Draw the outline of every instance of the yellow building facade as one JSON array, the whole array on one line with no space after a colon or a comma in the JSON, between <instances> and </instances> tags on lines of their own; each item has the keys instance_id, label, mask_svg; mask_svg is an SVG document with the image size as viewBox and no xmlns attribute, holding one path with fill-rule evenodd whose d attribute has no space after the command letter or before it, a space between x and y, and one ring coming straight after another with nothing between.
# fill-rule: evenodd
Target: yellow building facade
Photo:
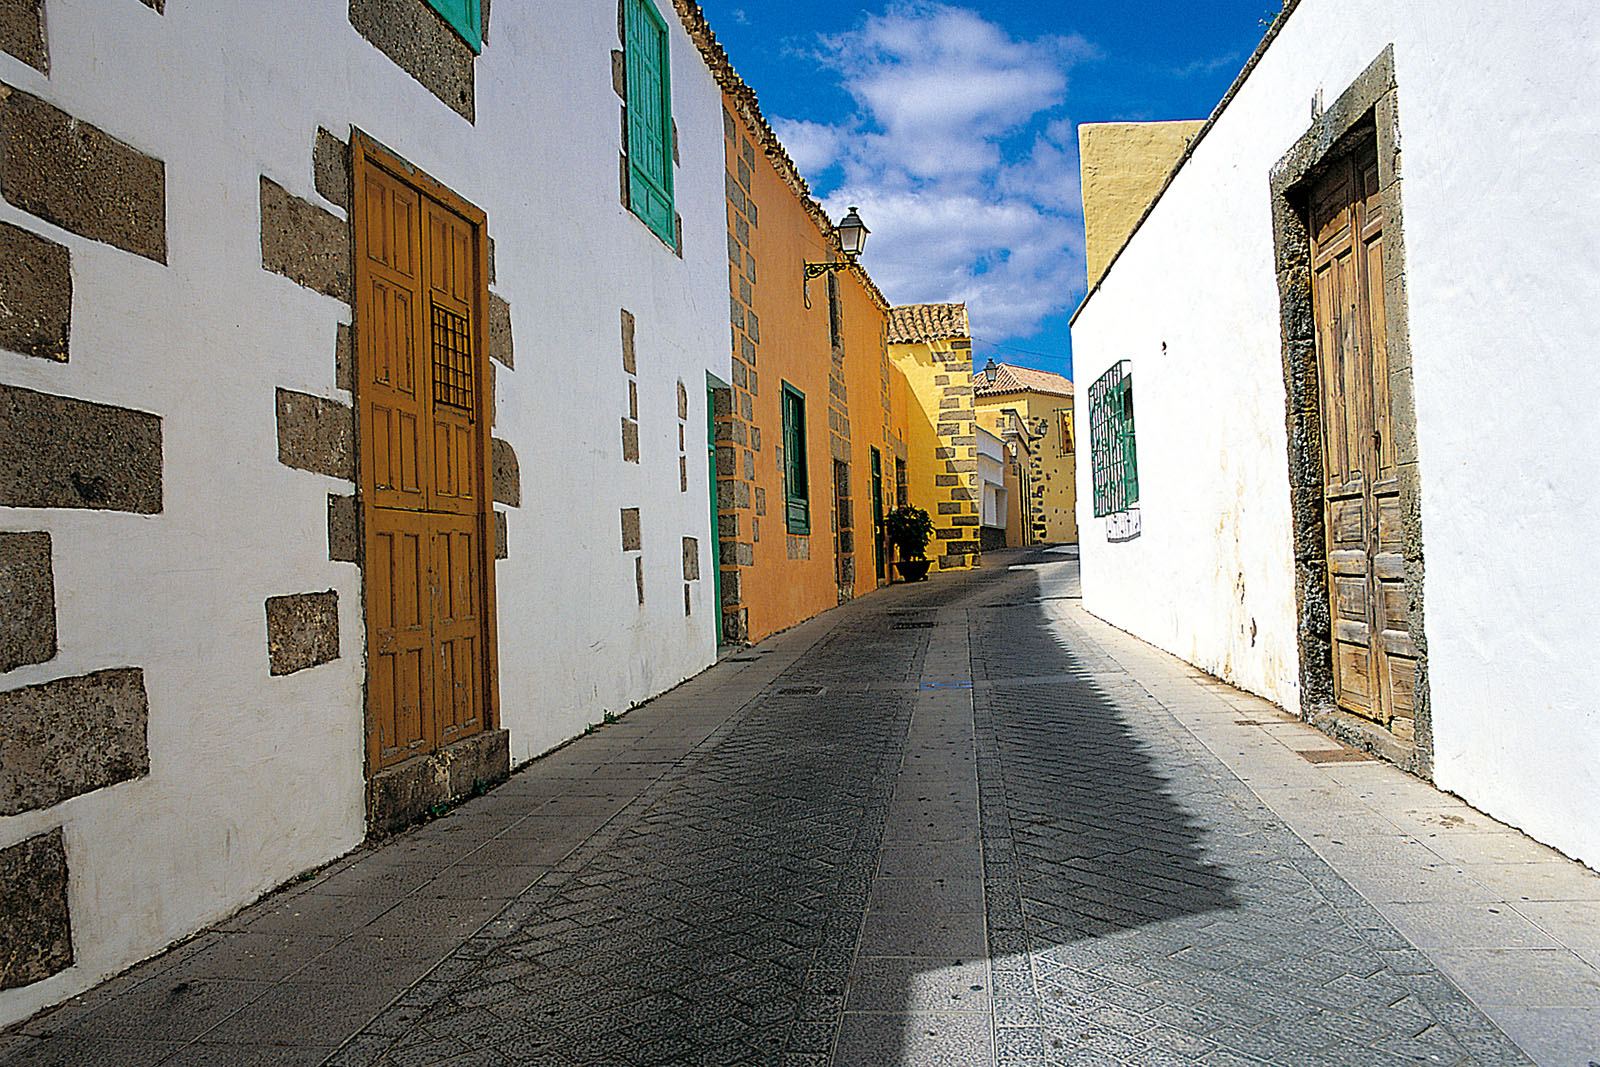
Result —
<instances>
[{"instance_id":1,"label":"yellow building facade","mask_svg":"<svg viewBox=\"0 0 1600 1067\"><path fill-rule=\"evenodd\" d=\"M1073 384L1068 378L1049 372L992 361L971 376L973 408L977 424L1000 437L1016 436L1016 420L1020 418L1028 436L1025 457L1019 449L1018 457L1026 462L1025 488L1019 494L1027 536L1016 543L1077 543L1075 479L1076 435L1073 419ZM1008 523L1008 544L1013 543Z\"/></svg>"},{"instance_id":2,"label":"yellow building facade","mask_svg":"<svg viewBox=\"0 0 1600 1067\"><path fill-rule=\"evenodd\" d=\"M1159 122L1118 122L1083 124L1079 127L1082 190L1086 236L1085 255L1089 288L1093 290L1132 233L1205 122L1201 121L1167 121Z\"/></svg>"},{"instance_id":3,"label":"yellow building facade","mask_svg":"<svg viewBox=\"0 0 1600 1067\"><path fill-rule=\"evenodd\" d=\"M981 563L979 496L974 418L970 329L964 303L901 305L890 309L888 320L889 355L894 368L904 377L906 388L906 441L909 457L907 502L928 511L936 530L927 552L934 571L975 567Z\"/></svg>"}]
</instances>

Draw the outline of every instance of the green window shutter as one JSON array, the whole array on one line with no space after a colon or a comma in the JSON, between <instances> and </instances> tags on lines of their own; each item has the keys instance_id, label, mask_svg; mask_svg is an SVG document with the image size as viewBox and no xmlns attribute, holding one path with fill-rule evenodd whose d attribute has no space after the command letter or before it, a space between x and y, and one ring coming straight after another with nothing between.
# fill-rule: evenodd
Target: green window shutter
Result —
<instances>
[{"instance_id":1,"label":"green window shutter","mask_svg":"<svg viewBox=\"0 0 1600 1067\"><path fill-rule=\"evenodd\" d=\"M1123 507L1127 508L1138 502L1139 494L1135 438L1132 375L1124 376L1121 392L1121 414L1120 429L1122 460Z\"/></svg>"},{"instance_id":2,"label":"green window shutter","mask_svg":"<svg viewBox=\"0 0 1600 1067\"><path fill-rule=\"evenodd\" d=\"M650 0L625 0L625 11L630 209L669 245L676 245L673 196L672 125L667 26Z\"/></svg>"},{"instance_id":3,"label":"green window shutter","mask_svg":"<svg viewBox=\"0 0 1600 1067\"><path fill-rule=\"evenodd\" d=\"M810 534L808 485L805 440L804 395L784 382L782 394L783 437L785 452L784 466L785 476L786 518L788 532L795 534Z\"/></svg>"},{"instance_id":4,"label":"green window shutter","mask_svg":"<svg viewBox=\"0 0 1600 1067\"><path fill-rule=\"evenodd\" d=\"M444 20L472 49L474 53L480 52L482 47L482 11L481 0L428 0L429 4Z\"/></svg>"}]
</instances>

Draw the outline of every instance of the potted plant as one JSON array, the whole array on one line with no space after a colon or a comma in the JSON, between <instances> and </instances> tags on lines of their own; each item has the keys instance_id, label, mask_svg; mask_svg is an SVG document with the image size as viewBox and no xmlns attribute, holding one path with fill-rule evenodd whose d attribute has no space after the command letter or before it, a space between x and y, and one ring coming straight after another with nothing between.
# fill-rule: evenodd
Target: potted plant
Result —
<instances>
[{"instance_id":1,"label":"potted plant","mask_svg":"<svg viewBox=\"0 0 1600 1067\"><path fill-rule=\"evenodd\" d=\"M927 511L912 505L904 505L893 510L885 518L886 533L899 558L893 564L904 581L919 581L925 579L932 562L926 558L926 548L933 535L933 523Z\"/></svg>"}]
</instances>

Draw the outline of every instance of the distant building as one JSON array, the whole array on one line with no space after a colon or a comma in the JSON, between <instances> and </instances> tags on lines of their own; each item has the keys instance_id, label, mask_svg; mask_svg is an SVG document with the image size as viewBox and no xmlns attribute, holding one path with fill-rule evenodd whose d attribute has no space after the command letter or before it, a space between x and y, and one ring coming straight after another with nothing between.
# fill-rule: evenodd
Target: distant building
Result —
<instances>
[{"instance_id":1,"label":"distant building","mask_svg":"<svg viewBox=\"0 0 1600 1067\"><path fill-rule=\"evenodd\" d=\"M1028 529L1028 543L1075 543L1078 539L1075 472L1076 454L1073 407L1073 383L1062 375L1015 365L990 362L972 376L975 415L979 423L993 433L1004 433L1010 417L1018 417L1027 431L1028 490L1022 503Z\"/></svg>"},{"instance_id":2,"label":"distant building","mask_svg":"<svg viewBox=\"0 0 1600 1067\"><path fill-rule=\"evenodd\" d=\"M979 425L975 427L977 468L981 500L980 543L984 550L1007 547L1006 525L1010 487L1007 476L1006 445L1001 437Z\"/></svg>"},{"instance_id":3,"label":"distant building","mask_svg":"<svg viewBox=\"0 0 1600 1067\"><path fill-rule=\"evenodd\" d=\"M935 571L976 566L981 562L978 466L971 378L971 341L966 308L962 303L902 305L890 309L887 338L892 365L904 376L907 387L907 450L912 459L908 501L928 511L935 524L935 539L927 551ZM934 461L927 465L919 458L932 455Z\"/></svg>"}]
</instances>

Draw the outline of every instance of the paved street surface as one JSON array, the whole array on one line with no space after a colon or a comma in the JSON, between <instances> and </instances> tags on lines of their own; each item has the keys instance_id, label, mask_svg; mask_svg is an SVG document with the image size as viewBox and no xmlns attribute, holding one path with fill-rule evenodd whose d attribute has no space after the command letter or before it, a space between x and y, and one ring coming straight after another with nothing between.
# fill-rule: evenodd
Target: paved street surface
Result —
<instances>
[{"instance_id":1,"label":"paved street surface","mask_svg":"<svg viewBox=\"0 0 1600 1067\"><path fill-rule=\"evenodd\" d=\"M101 988L0 1037L0 1061L17 1064L660 1065L1254 1065L1527 1064L1591 1067L1600 1059L1600 878L1449 798L1114 630L1080 610L1074 561L1062 553L993 553L983 571L877 593L769 640L523 770L498 790L378 849L365 849Z\"/></svg>"}]
</instances>

